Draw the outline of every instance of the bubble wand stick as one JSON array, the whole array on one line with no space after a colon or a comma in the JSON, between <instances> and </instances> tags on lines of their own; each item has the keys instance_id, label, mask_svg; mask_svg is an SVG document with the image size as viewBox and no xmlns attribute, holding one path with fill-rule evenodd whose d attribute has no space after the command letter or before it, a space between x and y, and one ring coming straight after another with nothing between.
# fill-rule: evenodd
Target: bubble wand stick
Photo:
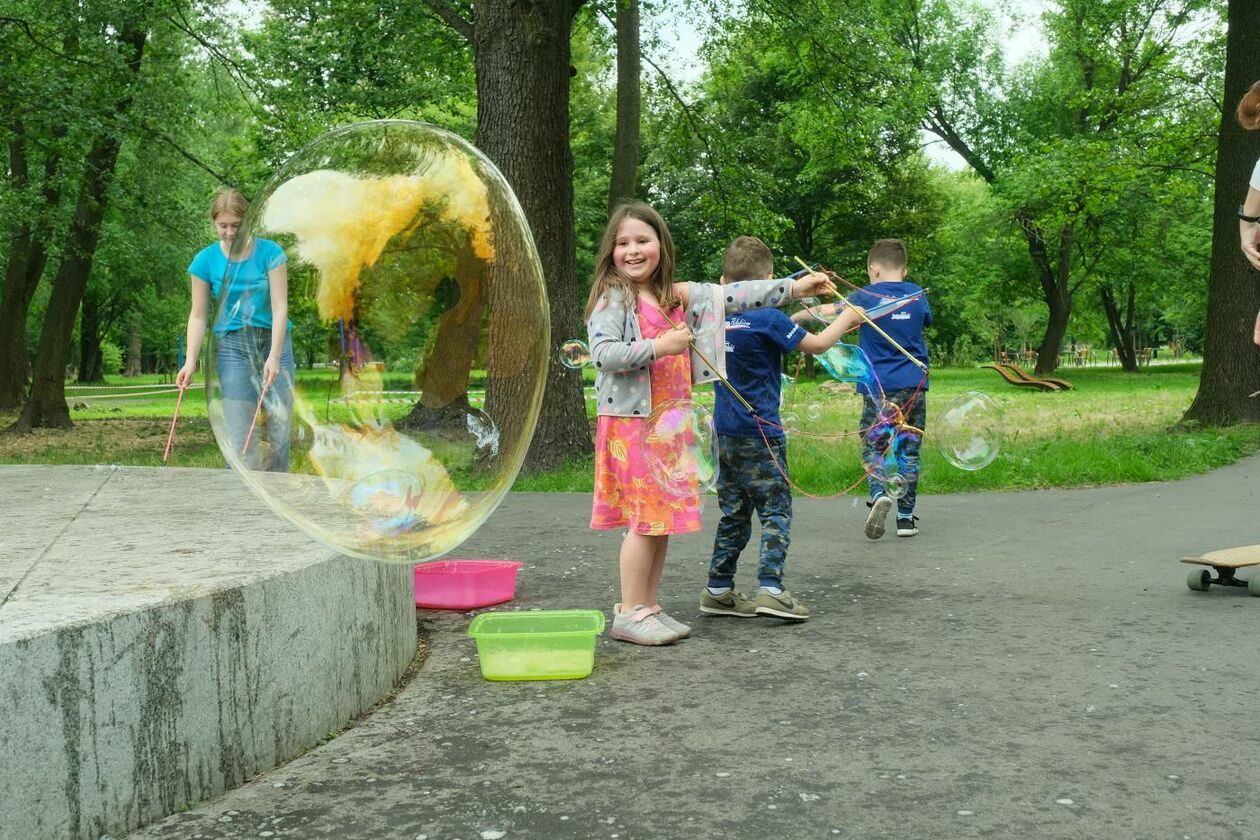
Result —
<instances>
[{"instance_id":1,"label":"bubble wand stick","mask_svg":"<svg viewBox=\"0 0 1260 840\"><path fill-rule=\"evenodd\" d=\"M241 456L244 457L246 453L259 417L265 396L269 387L268 383L263 385L250 427L241 452Z\"/></svg>"},{"instance_id":2,"label":"bubble wand stick","mask_svg":"<svg viewBox=\"0 0 1260 840\"><path fill-rule=\"evenodd\" d=\"M851 307L867 325L873 329L914 364L926 373L928 369L926 365L911 354L890 336L863 312L860 307ZM808 271L813 271L800 257L795 257L796 261L802 265ZM837 293L837 297L847 304L847 300Z\"/></svg>"},{"instance_id":3,"label":"bubble wand stick","mask_svg":"<svg viewBox=\"0 0 1260 840\"><path fill-rule=\"evenodd\" d=\"M168 434L168 438L162 460L162 465L165 466L172 448L173 442L173 437L179 413L180 407L187 385L183 385L179 390L176 405Z\"/></svg>"},{"instance_id":4,"label":"bubble wand stick","mask_svg":"<svg viewBox=\"0 0 1260 840\"><path fill-rule=\"evenodd\" d=\"M693 339L689 344L689 348L705 363L718 379L744 407L752 417L760 421L760 418L754 408L720 372L717 367L700 351ZM673 321L665 311L656 305L657 310L673 329L679 329L682 325ZM841 297L838 291L828 277L829 291L837 297ZM805 265L806 273L814 273L812 269Z\"/></svg>"}]
</instances>

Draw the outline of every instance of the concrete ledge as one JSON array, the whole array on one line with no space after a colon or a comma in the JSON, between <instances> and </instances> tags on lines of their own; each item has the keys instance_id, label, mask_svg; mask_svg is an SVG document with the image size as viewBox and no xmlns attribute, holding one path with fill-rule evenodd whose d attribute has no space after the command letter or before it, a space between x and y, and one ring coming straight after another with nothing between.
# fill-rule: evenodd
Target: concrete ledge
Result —
<instances>
[{"instance_id":1,"label":"concrete ledge","mask_svg":"<svg viewBox=\"0 0 1260 840\"><path fill-rule=\"evenodd\" d=\"M253 775L295 757L371 706L395 686L415 652L415 616L409 568L342 558L316 544L266 509L229 471L71 467L0 467L0 755L0 840L115 836L233 788Z\"/></svg>"}]
</instances>

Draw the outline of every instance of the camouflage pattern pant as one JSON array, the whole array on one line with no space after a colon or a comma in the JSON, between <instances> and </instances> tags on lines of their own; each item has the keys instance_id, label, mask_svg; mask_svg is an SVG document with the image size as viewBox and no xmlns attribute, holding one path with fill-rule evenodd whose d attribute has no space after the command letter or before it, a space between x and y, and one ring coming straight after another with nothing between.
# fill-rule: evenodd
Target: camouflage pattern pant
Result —
<instances>
[{"instance_id":1,"label":"camouflage pattern pant","mask_svg":"<svg viewBox=\"0 0 1260 840\"><path fill-rule=\"evenodd\" d=\"M904 422L926 432L926 392L915 389L902 389L887 392L884 397L903 409ZM916 439L909 445L904 453L908 474L914 477L908 482L906 494L898 500L898 516L910 516L914 512L917 493L917 477L919 473L919 448L921 441ZM873 400L865 399L860 425L861 430L870 428L877 421L877 409ZM863 435L863 462L879 459L869 438ZM885 493L882 482L868 476L869 493L872 500ZM907 409L907 404L912 398L913 402Z\"/></svg>"},{"instance_id":2,"label":"camouflage pattern pant","mask_svg":"<svg viewBox=\"0 0 1260 840\"><path fill-rule=\"evenodd\" d=\"M758 570L759 585L781 587L784 565L789 545L792 514L791 490L783 472L787 471L786 441L771 439L769 445L761 438L746 438L719 436L719 473L717 491L722 516L717 528L708 585L715 588L732 586L739 556L750 540L752 514L756 511L761 523L760 559Z\"/></svg>"}]
</instances>

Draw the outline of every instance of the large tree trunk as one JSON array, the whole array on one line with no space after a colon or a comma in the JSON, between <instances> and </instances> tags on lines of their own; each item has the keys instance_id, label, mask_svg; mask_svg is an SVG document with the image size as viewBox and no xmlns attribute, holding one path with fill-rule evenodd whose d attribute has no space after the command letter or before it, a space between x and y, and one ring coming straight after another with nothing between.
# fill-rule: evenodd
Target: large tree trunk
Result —
<instances>
[{"instance_id":1,"label":"large tree trunk","mask_svg":"<svg viewBox=\"0 0 1260 840\"><path fill-rule=\"evenodd\" d=\"M1102 300L1112 340L1122 367L1125 371L1134 372L1138 370L1134 329L1136 288L1133 282L1129 280L1125 315L1123 319L1111 288L1105 285L1100 290Z\"/></svg>"},{"instance_id":2,"label":"large tree trunk","mask_svg":"<svg viewBox=\"0 0 1260 840\"><path fill-rule=\"evenodd\" d=\"M514 189L529 223L547 281L550 310L549 358L555 357L562 342L579 334L582 327L575 261L574 203L569 115L570 40L573 17L583 0L554 0L525 4L498 0L476 4L473 32L478 99L477 145L494 161ZM524 464L525 471L546 471L591 451L591 438L580 379L558 365L550 364L537 427ZM513 270L500 262L490 267L487 288L492 334L526 330L530 327L514 317L510 283L499 282L500 275ZM529 377L496 377L490 369L486 407L491 416L524 419L521 412L496 412L497 405L521 405ZM512 429L503 438L513 439Z\"/></svg>"},{"instance_id":3,"label":"large tree trunk","mask_svg":"<svg viewBox=\"0 0 1260 840\"><path fill-rule=\"evenodd\" d=\"M610 210L620 202L635 198L637 194L637 169L640 146L641 69L639 0L617 0L615 21L617 48L616 122L609 201Z\"/></svg>"},{"instance_id":4,"label":"large tree trunk","mask_svg":"<svg viewBox=\"0 0 1260 840\"><path fill-rule=\"evenodd\" d=\"M82 305L82 312L80 320L79 339L80 350L78 382L85 384L104 382L104 375L100 333L101 329L99 300L96 294L86 292Z\"/></svg>"},{"instance_id":5,"label":"large tree trunk","mask_svg":"<svg viewBox=\"0 0 1260 840\"><path fill-rule=\"evenodd\" d=\"M69 230L63 258L58 270L40 338L30 397L20 417L10 428L21 433L37 427L71 428L72 424L65 399L64 376L74 326L91 271L110 184L113 177L122 141L121 120L115 120L93 143L87 156L82 184ZM115 106L115 117L122 117L132 103L131 84L140 72L147 31L129 22L123 25L119 41L125 52L130 76Z\"/></svg>"},{"instance_id":6,"label":"large tree trunk","mask_svg":"<svg viewBox=\"0 0 1260 840\"><path fill-rule=\"evenodd\" d=\"M124 373L125 377L134 377L142 374L142 334L139 322L133 321L129 329L126 367ZM310 367L309 361L307 367Z\"/></svg>"},{"instance_id":7,"label":"large tree trunk","mask_svg":"<svg viewBox=\"0 0 1260 840\"><path fill-rule=\"evenodd\" d=\"M1260 400L1248 397L1260 388L1260 355L1252 341L1253 325L1260 302L1256 275L1240 252L1236 209L1245 191L1251 169L1260 154L1260 132L1245 132L1237 122L1233 111L1249 85L1260 77L1260 4L1251 0L1229 0L1225 86L1216 165L1212 255L1210 263L1204 359L1198 393L1181 422L1222 425L1260 420Z\"/></svg>"},{"instance_id":8,"label":"large tree trunk","mask_svg":"<svg viewBox=\"0 0 1260 840\"><path fill-rule=\"evenodd\" d=\"M1060 231L1060 240L1057 266L1052 266L1044 239L1038 225L1025 211L1017 211L1017 219L1025 235L1048 309L1048 317L1046 329L1038 349L1038 357L1035 371L1036 375L1050 375L1057 369L1058 355L1067 332L1073 305L1073 298L1070 282L1071 254L1074 232L1071 224L1064 224Z\"/></svg>"},{"instance_id":9,"label":"large tree trunk","mask_svg":"<svg viewBox=\"0 0 1260 840\"><path fill-rule=\"evenodd\" d=\"M29 308L47 262L47 252L44 246L40 229L25 216L11 237L3 294L0 298L0 410L10 410L20 407L24 399L29 366L26 343L26 331ZM21 191L28 183L28 163L22 126L17 125L10 146L10 179L15 191ZM49 198L49 184L56 169L56 158L51 154L46 160L46 170L45 199ZM54 206L60 195L54 190L51 197Z\"/></svg>"},{"instance_id":10,"label":"large tree trunk","mask_svg":"<svg viewBox=\"0 0 1260 840\"><path fill-rule=\"evenodd\" d=\"M455 276L460 280L458 301L439 318L437 333L415 376L414 385L421 393L421 399L399 426L406 428L432 428L445 425L463 429L470 406L467 397L479 339L482 333L481 326L485 303L484 287L487 267L471 250L470 242L456 256ZM496 249L504 244L496 241Z\"/></svg>"}]
</instances>

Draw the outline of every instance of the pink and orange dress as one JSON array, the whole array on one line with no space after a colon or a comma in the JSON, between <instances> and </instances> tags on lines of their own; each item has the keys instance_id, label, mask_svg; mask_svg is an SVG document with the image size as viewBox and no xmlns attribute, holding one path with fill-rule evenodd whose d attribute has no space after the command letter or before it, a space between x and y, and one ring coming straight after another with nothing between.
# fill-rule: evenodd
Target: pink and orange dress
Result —
<instances>
[{"instance_id":1,"label":"pink and orange dress","mask_svg":"<svg viewBox=\"0 0 1260 840\"><path fill-rule=\"evenodd\" d=\"M664 492L645 459L643 440L649 425L648 418L598 415L596 429L594 502L591 523L593 529L629 528L638 534L655 536L695 532L702 528L699 491L681 496ZM639 376L649 376L653 409L668 400L691 399L691 370L689 354L683 353L656 359L650 363L648 371ZM637 299L636 314L642 338L652 339L672 328L671 322L682 323L686 314L680 306L668 313L668 318L652 304Z\"/></svg>"}]
</instances>

